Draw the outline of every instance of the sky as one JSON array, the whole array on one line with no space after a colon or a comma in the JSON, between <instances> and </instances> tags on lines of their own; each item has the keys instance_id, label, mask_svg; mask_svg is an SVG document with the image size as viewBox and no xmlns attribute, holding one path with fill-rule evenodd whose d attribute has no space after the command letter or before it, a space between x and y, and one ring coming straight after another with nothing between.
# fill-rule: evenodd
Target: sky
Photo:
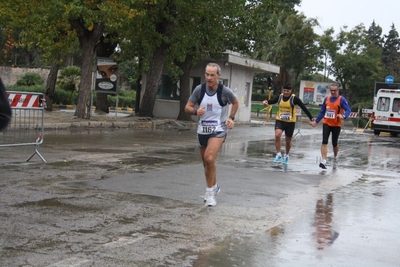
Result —
<instances>
[{"instance_id":1,"label":"sky","mask_svg":"<svg viewBox=\"0 0 400 267\"><path fill-rule=\"evenodd\" d=\"M307 18L315 18L318 20L321 27L314 30L318 34L322 34L324 30L332 27L335 29L335 33L339 33L340 29L345 25L348 26L347 30L351 30L362 22L367 30L369 28L373 21L382 28L382 34L387 36L391 28L393 22L398 33L400 30L400 16L398 15L400 10L400 0L302 0L300 7L295 7L299 12L303 12Z\"/></svg>"}]
</instances>

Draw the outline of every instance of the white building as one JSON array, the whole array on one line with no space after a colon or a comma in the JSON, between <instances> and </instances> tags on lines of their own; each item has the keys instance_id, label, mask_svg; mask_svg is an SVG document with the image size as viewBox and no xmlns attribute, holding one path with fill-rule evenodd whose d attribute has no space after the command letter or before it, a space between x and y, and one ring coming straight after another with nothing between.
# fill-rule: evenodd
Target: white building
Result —
<instances>
[{"instance_id":1,"label":"white building","mask_svg":"<svg viewBox=\"0 0 400 267\"><path fill-rule=\"evenodd\" d=\"M227 87L231 88L236 95L239 101L239 108L234 120L248 122L251 118L251 99L253 84L253 79L254 73L264 72L274 74L279 74L280 67L269 62L265 62L244 57L238 53L228 51L219 59L205 60L201 62L191 70L191 85L192 91L199 83L205 83L205 79L204 74L206 65L211 62L219 64L222 72L220 81L222 81ZM177 119L179 112L179 85L173 84L167 75L163 75L153 112L154 117L159 117ZM145 78L141 87L146 89Z\"/></svg>"}]
</instances>

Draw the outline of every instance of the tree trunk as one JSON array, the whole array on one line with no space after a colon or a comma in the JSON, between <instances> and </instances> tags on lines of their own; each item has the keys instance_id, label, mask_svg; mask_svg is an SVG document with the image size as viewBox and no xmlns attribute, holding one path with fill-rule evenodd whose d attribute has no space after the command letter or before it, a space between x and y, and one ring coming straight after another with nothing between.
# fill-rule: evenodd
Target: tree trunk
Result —
<instances>
[{"instance_id":1,"label":"tree trunk","mask_svg":"<svg viewBox=\"0 0 400 267\"><path fill-rule=\"evenodd\" d=\"M109 95L105 93L101 93L97 92L96 103L96 111L102 111L106 113L109 113L109 105L107 95Z\"/></svg>"},{"instance_id":2,"label":"tree trunk","mask_svg":"<svg viewBox=\"0 0 400 267\"><path fill-rule=\"evenodd\" d=\"M52 106L55 93L55 88L57 80L58 71L60 66L59 64L53 64L50 70L49 74L47 78L46 85L45 97L46 103L46 108L44 108L48 111L52 111Z\"/></svg>"},{"instance_id":3,"label":"tree trunk","mask_svg":"<svg viewBox=\"0 0 400 267\"><path fill-rule=\"evenodd\" d=\"M91 96L93 77L94 48L100 39L103 34L104 28L104 24L95 23L91 30L85 29L85 21L78 19L70 21L71 26L76 30L79 39L82 55L81 78L79 88L78 101L74 115L79 118L86 119L90 119L91 112Z\"/></svg>"},{"instance_id":4,"label":"tree trunk","mask_svg":"<svg viewBox=\"0 0 400 267\"><path fill-rule=\"evenodd\" d=\"M140 56L139 58L138 67L139 74L136 80L136 92L135 111L135 115L139 115L141 99L142 83L142 77L143 79L142 73L142 69L143 63L142 65L143 60Z\"/></svg>"},{"instance_id":5,"label":"tree trunk","mask_svg":"<svg viewBox=\"0 0 400 267\"><path fill-rule=\"evenodd\" d=\"M183 73L180 77L180 108L177 120L188 121L192 120L191 114L186 113L185 111L185 107L191 93L190 82L190 72L192 65L192 59L191 57L187 57L184 63L179 64L179 66L183 72Z\"/></svg>"},{"instance_id":6,"label":"tree trunk","mask_svg":"<svg viewBox=\"0 0 400 267\"><path fill-rule=\"evenodd\" d=\"M165 53L165 49L162 45L155 50L152 58L149 71L147 75L147 81L146 86L140 106L139 115L141 117L153 117L153 111L155 103L157 91L157 87L159 83L161 77L164 64L165 57L166 57Z\"/></svg>"},{"instance_id":7,"label":"tree trunk","mask_svg":"<svg viewBox=\"0 0 400 267\"><path fill-rule=\"evenodd\" d=\"M92 48L88 43L82 47L83 59L82 57L81 75L81 79L79 87L78 101L74 115L79 118L86 119L90 119L91 98L92 84L92 77L93 73L92 69L93 65L93 58L94 54L93 50L94 46Z\"/></svg>"},{"instance_id":8,"label":"tree trunk","mask_svg":"<svg viewBox=\"0 0 400 267\"><path fill-rule=\"evenodd\" d=\"M142 79L142 75L139 75L136 81L136 93L135 110L135 115L138 115L140 110L141 94L142 85L141 81ZM140 68L139 69L140 71Z\"/></svg>"}]
</instances>

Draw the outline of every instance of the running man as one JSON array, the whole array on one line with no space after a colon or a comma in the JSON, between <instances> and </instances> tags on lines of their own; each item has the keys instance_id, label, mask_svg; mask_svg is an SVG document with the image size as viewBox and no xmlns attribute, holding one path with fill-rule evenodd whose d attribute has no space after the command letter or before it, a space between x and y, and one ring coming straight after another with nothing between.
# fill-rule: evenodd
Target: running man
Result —
<instances>
[{"instance_id":1,"label":"running man","mask_svg":"<svg viewBox=\"0 0 400 267\"><path fill-rule=\"evenodd\" d=\"M327 169L327 146L329 137L332 132L332 143L334 155L333 162L333 169L337 169L338 163L337 158L339 149L338 142L339 136L341 131L342 121L350 116L351 110L347 101L344 97L339 95L339 88L338 84L332 84L330 87L330 91L331 95L326 97L325 98L321 107L321 109L316 119L312 124L312 126L316 126L323 118L322 146L321 144L321 161L319 165L322 169Z\"/></svg>"},{"instance_id":2,"label":"running man","mask_svg":"<svg viewBox=\"0 0 400 267\"><path fill-rule=\"evenodd\" d=\"M219 83L219 79L221 75L221 69L219 65L214 63L210 63L206 65L205 74L206 83L196 86L185 107L185 112L199 116L197 133L201 158L203 163L207 186L204 199L206 206L215 206L217 203L214 196L221 191L216 178L216 157L226 138L228 129L233 129L235 116L239 106L239 102L231 89ZM233 104L229 115L229 104ZM195 107L197 103L198 108Z\"/></svg>"},{"instance_id":3,"label":"running man","mask_svg":"<svg viewBox=\"0 0 400 267\"><path fill-rule=\"evenodd\" d=\"M278 163L282 161L283 164L288 164L292 138L295 129L296 117L296 106L298 105L306 114L309 118L312 123L314 120L311 114L302 101L296 96L292 92L292 88L290 84L286 84L283 88L283 93L274 99L269 101L264 99L263 103L265 106L277 103L279 107L275 123L275 138L276 156L273 161L274 163ZM285 133L285 154L286 155L282 156L281 149L281 138L284 131Z\"/></svg>"}]
</instances>

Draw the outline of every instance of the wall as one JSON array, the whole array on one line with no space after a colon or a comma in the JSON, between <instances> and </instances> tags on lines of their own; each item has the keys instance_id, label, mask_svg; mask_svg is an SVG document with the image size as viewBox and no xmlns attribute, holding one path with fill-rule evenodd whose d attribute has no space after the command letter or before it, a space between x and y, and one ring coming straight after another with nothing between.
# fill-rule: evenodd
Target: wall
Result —
<instances>
[{"instance_id":1,"label":"wall","mask_svg":"<svg viewBox=\"0 0 400 267\"><path fill-rule=\"evenodd\" d=\"M253 71L250 69L243 66L235 65L230 63L227 67L230 71L226 71L229 76L229 86L235 94L239 102L239 108L236 114L235 120L249 122L251 119L251 96L253 81Z\"/></svg>"},{"instance_id":2,"label":"wall","mask_svg":"<svg viewBox=\"0 0 400 267\"><path fill-rule=\"evenodd\" d=\"M153 114L155 117L166 118L174 119L178 118L180 105L179 101L173 100L171 100L157 99L154 106L153 110Z\"/></svg>"},{"instance_id":3,"label":"wall","mask_svg":"<svg viewBox=\"0 0 400 267\"><path fill-rule=\"evenodd\" d=\"M35 68L22 68L14 67L0 66L0 76L5 86L10 86L15 85L21 76L28 72L31 72L39 74L45 82L46 82L48 75L50 71L49 69Z\"/></svg>"}]
</instances>

